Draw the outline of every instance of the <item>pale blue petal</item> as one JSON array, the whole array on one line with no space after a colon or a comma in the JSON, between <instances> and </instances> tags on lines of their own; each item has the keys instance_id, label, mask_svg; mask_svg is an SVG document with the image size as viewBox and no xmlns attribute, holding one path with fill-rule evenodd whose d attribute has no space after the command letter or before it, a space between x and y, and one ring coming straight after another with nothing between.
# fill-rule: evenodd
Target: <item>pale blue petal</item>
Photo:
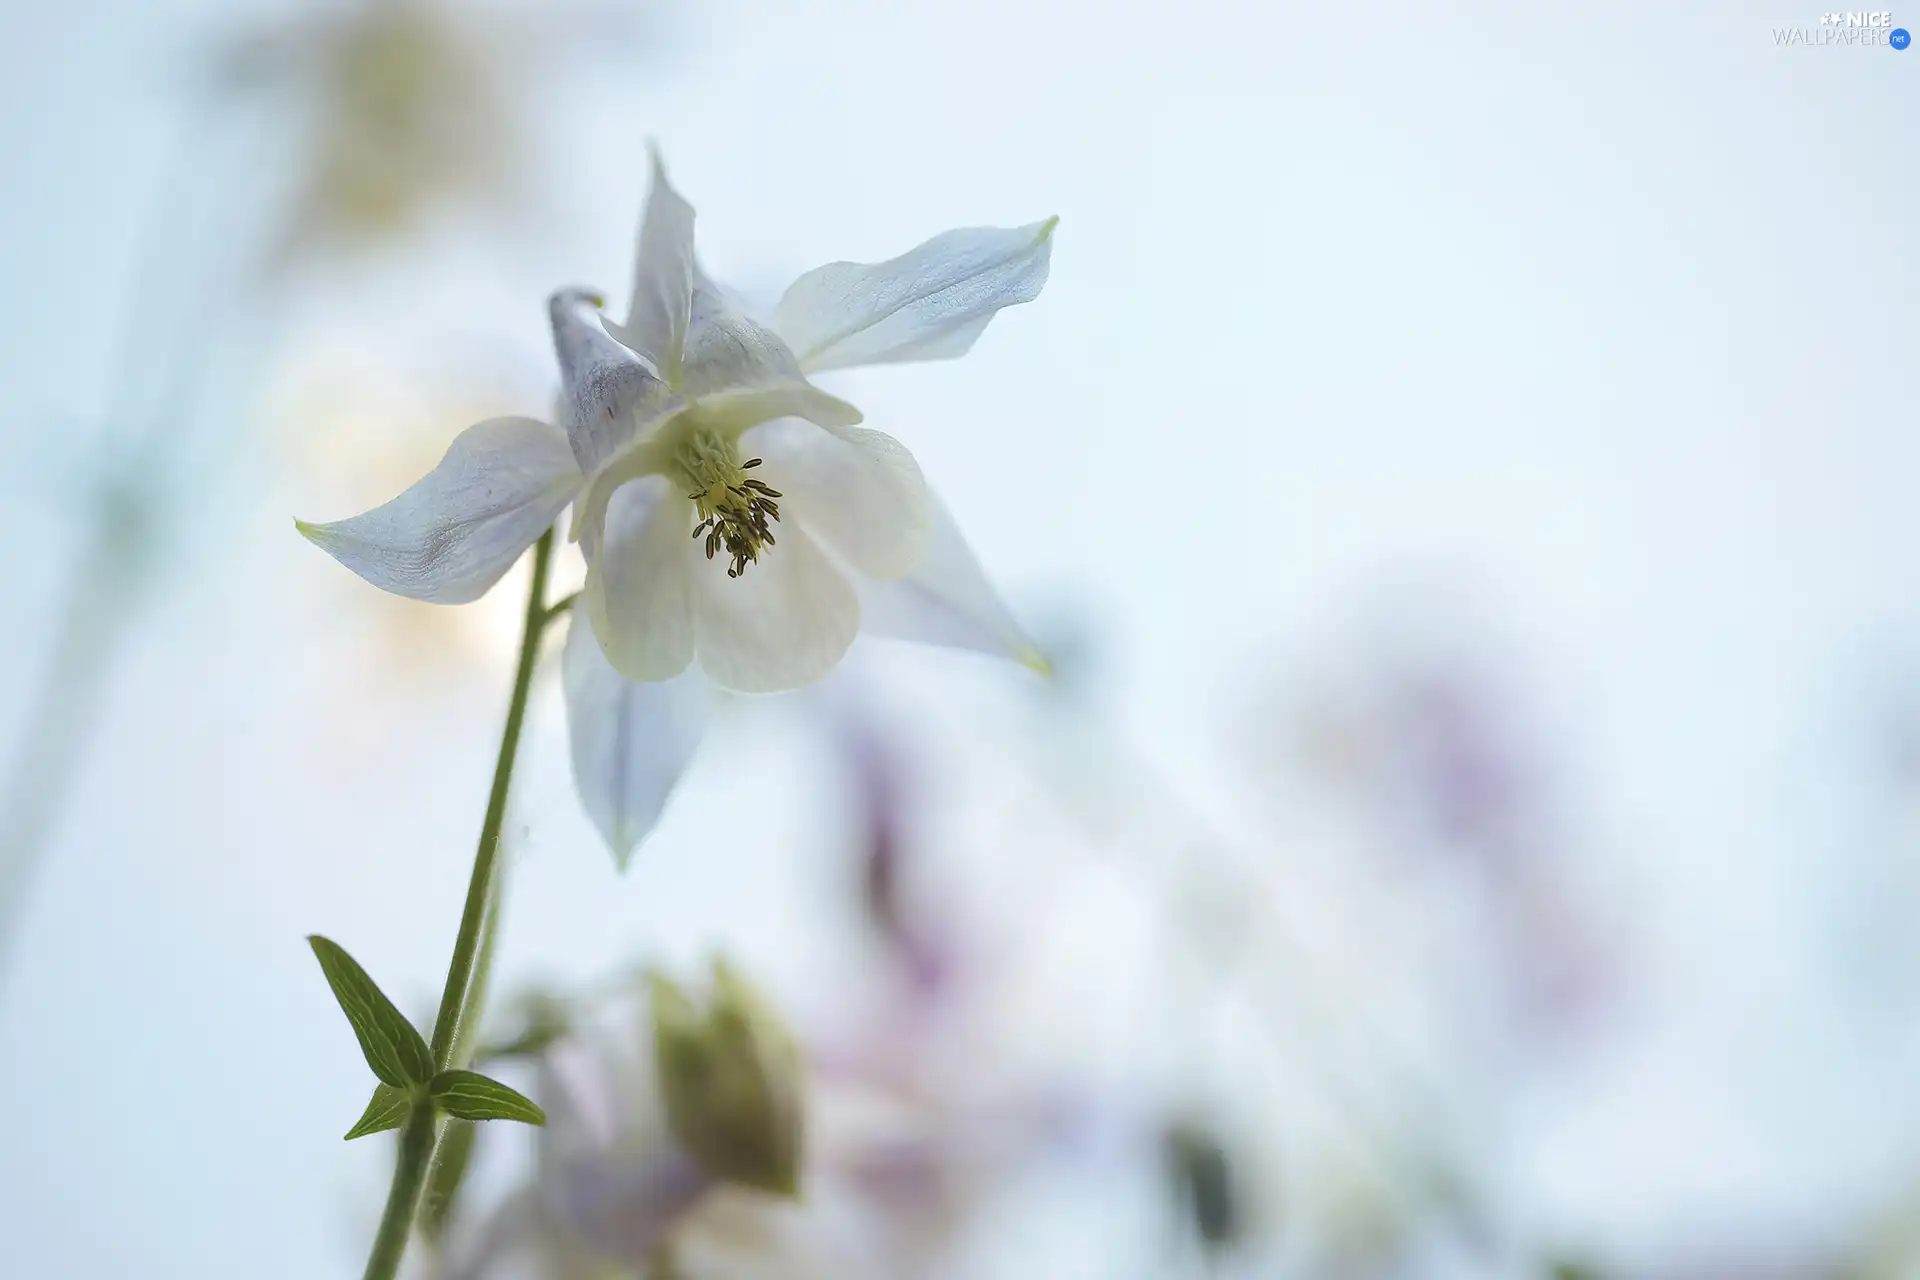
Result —
<instances>
[{"instance_id":1,"label":"pale blue petal","mask_svg":"<svg viewBox=\"0 0 1920 1280\"><path fill-rule=\"evenodd\" d=\"M953 648L970 649L1011 659L1045 675L1051 669L1045 658L1025 635L989 581L944 503L932 496L932 527L925 556L914 573L889 581L865 580L859 583L862 630L869 634Z\"/></svg>"},{"instance_id":2,"label":"pale blue petal","mask_svg":"<svg viewBox=\"0 0 1920 1280\"><path fill-rule=\"evenodd\" d=\"M807 372L859 365L954 358L966 352L999 309L1037 298L1047 278L1055 219L1016 228L971 228L945 232L901 256L878 264L832 263L805 274L790 287L776 308L774 327Z\"/></svg>"},{"instance_id":3,"label":"pale blue petal","mask_svg":"<svg viewBox=\"0 0 1920 1280\"><path fill-rule=\"evenodd\" d=\"M931 498L918 464L907 449L891 436L865 427L831 431L799 418L784 418L751 429L741 437L742 455L762 457L766 468L755 473L784 495L782 504L807 531L821 538L835 554L861 573L876 578L895 578L909 573L924 560L932 519Z\"/></svg>"},{"instance_id":4,"label":"pale blue petal","mask_svg":"<svg viewBox=\"0 0 1920 1280\"><path fill-rule=\"evenodd\" d=\"M585 290L571 289L555 293L548 302L553 340L561 376L559 417L581 471L590 476L648 426L677 410L682 403L644 361L608 335L602 326L598 300Z\"/></svg>"},{"instance_id":5,"label":"pale blue petal","mask_svg":"<svg viewBox=\"0 0 1920 1280\"><path fill-rule=\"evenodd\" d=\"M586 619L573 619L562 661L574 779L584 807L623 870L634 849L654 828L673 789L695 753L711 714L716 693L702 674L691 671L663 682L628 681L608 662Z\"/></svg>"},{"instance_id":6,"label":"pale blue petal","mask_svg":"<svg viewBox=\"0 0 1920 1280\"><path fill-rule=\"evenodd\" d=\"M669 184L658 149L651 149L652 183L638 239L632 294L626 323L607 322L608 331L624 345L648 359L658 374L671 384L678 385L682 354L688 328L694 277L694 209Z\"/></svg>"},{"instance_id":7,"label":"pale blue petal","mask_svg":"<svg viewBox=\"0 0 1920 1280\"><path fill-rule=\"evenodd\" d=\"M436 468L392 501L361 515L329 524L295 523L301 533L365 580L391 593L432 603L463 604L480 598L558 517L582 486L582 476L564 433L557 427L528 418L504 417L483 421L458 435Z\"/></svg>"},{"instance_id":8,"label":"pale blue petal","mask_svg":"<svg viewBox=\"0 0 1920 1280\"><path fill-rule=\"evenodd\" d=\"M685 346L681 385L686 395L695 397L744 388L759 388L801 383L805 380L791 351L775 333L751 317L744 304L725 287L711 280L696 264L691 314Z\"/></svg>"}]
</instances>

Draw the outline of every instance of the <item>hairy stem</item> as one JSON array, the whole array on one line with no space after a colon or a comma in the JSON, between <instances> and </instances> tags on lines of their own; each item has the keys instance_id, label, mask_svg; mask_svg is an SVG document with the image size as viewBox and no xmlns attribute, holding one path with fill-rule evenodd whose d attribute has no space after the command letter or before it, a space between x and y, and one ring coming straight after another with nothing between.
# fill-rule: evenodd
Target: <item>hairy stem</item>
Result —
<instances>
[{"instance_id":1,"label":"hairy stem","mask_svg":"<svg viewBox=\"0 0 1920 1280\"><path fill-rule=\"evenodd\" d=\"M396 1276L411 1235L412 1226L426 1182L437 1137L438 1117L433 1107L422 1105L415 1108L402 1130L394 1178L380 1226L365 1271L367 1277L380 1277L384 1280Z\"/></svg>"},{"instance_id":2,"label":"hairy stem","mask_svg":"<svg viewBox=\"0 0 1920 1280\"><path fill-rule=\"evenodd\" d=\"M478 1018L486 980L476 961L484 951L490 958L492 946L483 946L492 905L496 864L518 743L522 729L541 640L552 615L544 604L552 551L553 535L550 529L536 544L514 684L460 925L431 1041L436 1070L456 1066L456 1052L463 1040L462 1027ZM433 1109L418 1106L403 1133L391 1191L364 1274L366 1280L391 1280L396 1275L413 1229L437 1142L437 1127Z\"/></svg>"}]
</instances>

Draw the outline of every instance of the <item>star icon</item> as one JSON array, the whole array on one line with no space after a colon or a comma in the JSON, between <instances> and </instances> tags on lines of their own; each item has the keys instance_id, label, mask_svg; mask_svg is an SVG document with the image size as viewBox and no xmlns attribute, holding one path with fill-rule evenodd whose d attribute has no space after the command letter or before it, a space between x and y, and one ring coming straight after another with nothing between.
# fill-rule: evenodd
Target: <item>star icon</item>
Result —
<instances>
[{"instance_id":1,"label":"star icon","mask_svg":"<svg viewBox=\"0 0 1920 1280\"><path fill-rule=\"evenodd\" d=\"M1821 16L1821 25L1839 25L1843 19L1842 15L1837 13L1823 13Z\"/></svg>"}]
</instances>

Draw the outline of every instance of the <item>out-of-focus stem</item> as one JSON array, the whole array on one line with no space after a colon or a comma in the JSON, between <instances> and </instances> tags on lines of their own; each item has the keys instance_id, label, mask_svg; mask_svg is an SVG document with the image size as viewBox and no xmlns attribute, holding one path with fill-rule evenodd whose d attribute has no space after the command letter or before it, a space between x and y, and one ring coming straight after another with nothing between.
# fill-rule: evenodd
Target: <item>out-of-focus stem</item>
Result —
<instances>
[{"instance_id":1,"label":"out-of-focus stem","mask_svg":"<svg viewBox=\"0 0 1920 1280\"><path fill-rule=\"evenodd\" d=\"M431 1041L431 1049L437 1071L455 1066L464 1026L477 1019L486 984L481 957L491 958L489 919L498 908L494 900L495 872L513 771L541 641L551 615L544 603L554 537L550 529L535 545L520 648L509 707L459 929ZM437 1126L432 1108L418 1107L404 1131L389 1197L364 1274L366 1280L391 1280L396 1275L412 1232L437 1144Z\"/></svg>"},{"instance_id":2,"label":"out-of-focus stem","mask_svg":"<svg viewBox=\"0 0 1920 1280\"><path fill-rule=\"evenodd\" d=\"M1125 783L1101 794L1122 797L1138 806L1155 794L1184 815L1196 851L1210 856L1183 858L1182 873L1212 875L1214 901L1233 905L1239 913L1227 920L1181 916L1182 895L1170 889L1157 894L1214 966L1205 976L1211 985L1240 970L1270 975L1275 969L1258 961L1262 944L1285 950L1295 978L1293 1008L1265 998L1259 1011L1271 1021L1275 1040L1289 1046L1321 1097L1339 1114L1349 1134L1374 1156L1382 1173L1397 1180L1404 1193L1437 1212L1467 1250L1483 1260L1496 1258L1499 1245L1493 1217L1451 1167L1396 1170L1392 1144L1385 1127L1358 1098L1345 1074L1306 1051L1294 1024L1301 1013L1321 1025L1357 1028L1367 1037L1370 1056L1388 1066L1399 1084L1424 1098L1431 1092L1417 1068L1395 1050L1393 1039L1351 1004L1335 1004L1317 989L1310 952L1283 918L1273 911L1255 917L1252 908L1266 896L1260 886L1241 873L1225 842L1147 762L1130 755L1122 738L1069 711L1074 749L1050 753L1048 761L1106 760ZM1083 789L1069 784L1058 789L1058 795L1085 800ZM1134 851L1127 841L1113 841L1109 847ZM1271 983L1262 985L1262 996L1273 995ZM1162 869L1136 863L1150 875Z\"/></svg>"},{"instance_id":3,"label":"out-of-focus stem","mask_svg":"<svg viewBox=\"0 0 1920 1280\"><path fill-rule=\"evenodd\" d=\"M0 809L0 978L4 978L33 886L85 761L109 678L161 570L160 545L170 540L169 491L193 443L194 401L215 343L221 309L228 301L229 276L248 240L236 218L244 218L251 202L229 197L215 206L225 217L209 218L186 236L169 218L201 208L191 196L197 190L233 191L241 176L262 170L252 155L226 157L236 174L208 173L210 115L183 124L134 254L141 267L108 369L118 374L97 452L100 468L84 549L65 588L66 597L54 626L51 663L18 730ZM138 360L162 336L176 348L156 369ZM144 314L139 302L187 302L177 314ZM177 271L201 288L184 292L171 277Z\"/></svg>"},{"instance_id":4,"label":"out-of-focus stem","mask_svg":"<svg viewBox=\"0 0 1920 1280\"><path fill-rule=\"evenodd\" d=\"M111 611L129 608L123 576L112 562L114 552L111 522L103 521L67 586L67 596L54 632L50 667L41 680L31 708L15 737L15 752L0 810L0 976L4 973L35 878L77 777L118 640L125 634L125 620Z\"/></svg>"}]
</instances>

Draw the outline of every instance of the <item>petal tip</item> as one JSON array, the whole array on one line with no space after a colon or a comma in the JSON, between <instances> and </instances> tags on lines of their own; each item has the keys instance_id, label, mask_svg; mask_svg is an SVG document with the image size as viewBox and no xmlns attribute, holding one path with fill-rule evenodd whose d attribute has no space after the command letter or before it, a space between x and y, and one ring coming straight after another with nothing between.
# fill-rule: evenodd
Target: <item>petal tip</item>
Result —
<instances>
[{"instance_id":1,"label":"petal tip","mask_svg":"<svg viewBox=\"0 0 1920 1280\"><path fill-rule=\"evenodd\" d=\"M1059 215L1052 215L1043 222L1034 242L1037 244L1046 242L1051 238L1060 221Z\"/></svg>"},{"instance_id":2,"label":"petal tip","mask_svg":"<svg viewBox=\"0 0 1920 1280\"><path fill-rule=\"evenodd\" d=\"M297 532L305 539L317 546L326 547L326 533L324 525L309 522L294 518L294 525Z\"/></svg>"},{"instance_id":3,"label":"petal tip","mask_svg":"<svg viewBox=\"0 0 1920 1280\"><path fill-rule=\"evenodd\" d=\"M554 291L549 298L549 309L560 309L575 305L582 304L598 309L604 309L607 304L605 296L599 290L578 286L571 286Z\"/></svg>"},{"instance_id":4,"label":"petal tip","mask_svg":"<svg viewBox=\"0 0 1920 1280\"><path fill-rule=\"evenodd\" d=\"M813 413L802 413L817 424L831 430L858 426L864 422L864 413L856 406L840 398L821 391L808 383L808 389L814 395Z\"/></svg>"},{"instance_id":5,"label":"petal tip","mask_svg":"<svg viewBox=\"0 0 1920 1280\"><path fill-rule=\"evenodd\" d=\"M1029 645L1015 655L1015 660L1021 665L1044 679L1052 679L1056 674L1054 666L1040 650Z\"/></svg>"}]
</instances>

